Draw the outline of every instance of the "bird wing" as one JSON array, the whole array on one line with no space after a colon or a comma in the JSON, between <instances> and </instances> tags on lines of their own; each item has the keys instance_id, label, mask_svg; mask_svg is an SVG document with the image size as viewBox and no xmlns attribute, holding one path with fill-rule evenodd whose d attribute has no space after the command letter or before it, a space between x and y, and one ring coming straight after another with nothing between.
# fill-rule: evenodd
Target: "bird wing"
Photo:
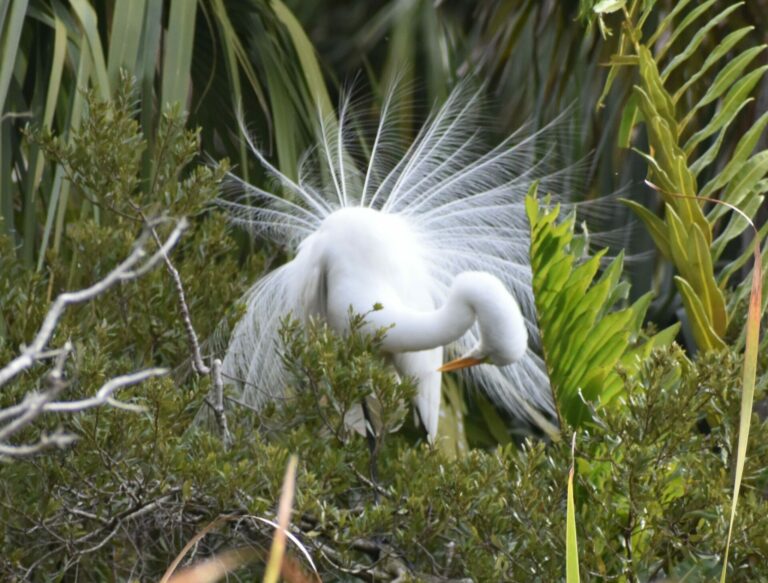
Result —
<instances>
[{"instance_id":1,"label":"bird wing","mask_svg":"<svg viewBox=\"0 0 768 583\"><path fill-rule=\"evenodd\" d=\"M306 320L309 316L327 319L328 311L328 291L327 270L321 234L316 234L304 241L300 247L299 253L291 263L291 267L289 275L291 288L296 294L295 302L296 316Z\"/></svg>"},{"instance_id":2,"label":"bird wing","mask_svg":"<svg viewBox=\"0 0 768 583\"><path fill-rule=\"evenodd\" d=\"M282 362L277 353L280 328L284 317L295 309L295 296L291 293L290 282L295 276L290 263L275 270L258 281L244 297L246 307L244 316L238 322L230 338L229 346L222 364L222 371L227 383L233 385L239 390L242 400L250 406L259 407L284 395L285 373Z\"/></svg>"},{"instance_id":3,"label":"bird wing","mask_svg":"<svg viewBox=\"0 0 768 583\"><path fill-rule=\"evenodd\" d=\"M291 261L268 274L257 282L244 297L245 313L234 329L222 366L225 377L241 390L242 399L249 405L259 407L272 400L283 397L286 383L286 373L278 352L281 348L278 344L282 322L290 315L304 322L310 317L327 317L327 280L321 242L317 236L311 236L303 242L296 257Z\"/></svg>"}]
</instances>

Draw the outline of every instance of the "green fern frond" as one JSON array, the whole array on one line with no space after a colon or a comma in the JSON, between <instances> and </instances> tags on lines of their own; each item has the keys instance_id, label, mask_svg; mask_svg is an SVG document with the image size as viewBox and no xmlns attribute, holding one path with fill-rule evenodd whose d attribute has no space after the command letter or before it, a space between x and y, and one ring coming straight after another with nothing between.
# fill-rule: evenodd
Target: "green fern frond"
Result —
<instances>
[{"instance_id":1,"label":"green fern frond","mask_svg":"<svg viewBox=\"0 0 768 583\"><path fill-rule=\"evenodd\" d=\"M589 403L605 405L621 393L624 384L616 368L618 364L631 371L635 370L642 357L647 355L653 347L668 344L675 338L678 326L673 326L650 338L642 339L641 328L651 297L646 294L627 307L616 310L616 305L627 298L628 287L620 282L623 263L623 254L613 259L601 275L597 277L604 249L580 264L574 251L574 217L570 216L558 223L559 206L549 209L540 208L534 185L526 200L526 210L531 228L531 261L533 272L533 285L545 360L560 416L573 425L581 425L591 418Z\"/></svg>"}]
</instances>

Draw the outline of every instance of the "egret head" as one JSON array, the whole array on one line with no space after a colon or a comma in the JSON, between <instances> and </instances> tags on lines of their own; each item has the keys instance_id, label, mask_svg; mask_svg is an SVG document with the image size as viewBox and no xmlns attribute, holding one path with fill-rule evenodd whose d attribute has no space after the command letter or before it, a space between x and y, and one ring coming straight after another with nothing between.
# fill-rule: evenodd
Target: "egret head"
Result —
<instances>
[{"instance_id":1,"label":"egret head","mask_svg":"<svg viewBox=\"0 0 768 583\"><path fill-rule=\"evenodd\" d=\"M451 371L486 363L498 366L505 366L521 360L527 351L528 335L525 322L518 303L514 297L499 279L490 274L482 272L464 272L457 277L455 285L457 295L466 299L476 314L480 340L476 346L463 356L447 363L438 369L442 372Z\"/></svg>"}]
</instances>

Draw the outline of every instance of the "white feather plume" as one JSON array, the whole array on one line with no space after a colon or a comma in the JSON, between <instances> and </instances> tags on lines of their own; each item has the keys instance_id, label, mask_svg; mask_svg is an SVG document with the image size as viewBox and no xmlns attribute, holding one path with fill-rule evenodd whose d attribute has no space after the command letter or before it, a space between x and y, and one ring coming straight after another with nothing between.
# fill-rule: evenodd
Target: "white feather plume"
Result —
<instances>
[{"instance_id":1,"label":"white feather plume","mask_svg":"<svg viewBox=\"0 0 768 583\"><path fill-rule=\"evenodd\" d=\"M529 229L524 207L524 198L533 180L541 181L541 191L557 193L573 168L559 169L549 148L558 137L559 120L536 132L524 127L494 147L487 147L481 128L488 123L481 114L481 92L468 83L459 84L444 104L428 118L412 143L404 149L397 135L398 114L394 90L385 98L372 140L360 147L360 123L353 124L349 98L341 103L338 119L322 119L319 123L319 144L303 156L295 182L272 165L251 141L250 148L284 193L276 194L234 178L243 194L237 201L220 201L236 222L295 251L333 211L347 207L367 207L406 218L422 248L417 253L429 263L435 305L441 305L455 276L464 271L485 271L501 279L520 302L534 347L538 341L529 256ZM286 381L277 349L281 317L291 311L299 315L304 304L300 294L313 267L291 261L260 279L246 295L246 313L233 332L222 367L227 378L241 379L242 399L255 407L282 396ZM531 418L531 405L551 414L555 408L542 360L531 349L521 361L505 367L479 366L467 371L498 405L524 418ZM460 354L478 343L476 326L448 349Z\"/></svg>"}]
</instances>

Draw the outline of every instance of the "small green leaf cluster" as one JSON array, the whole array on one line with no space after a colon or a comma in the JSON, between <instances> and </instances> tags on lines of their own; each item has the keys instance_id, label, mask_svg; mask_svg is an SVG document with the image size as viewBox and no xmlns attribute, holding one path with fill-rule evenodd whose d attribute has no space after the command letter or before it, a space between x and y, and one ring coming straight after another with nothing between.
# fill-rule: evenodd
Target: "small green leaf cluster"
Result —
<instances>
[{"instance_id":1,"label":"small green leaf cluster","mask_svg":"<svg viewBox=\"0 0 768 583\"><path fill-rule=\"evenodd\" d=\"M624 309L613 309L628 296L629 286L620 280L623 263L623 253L615 257L595 282L606 248L579 264L578 242L574 240L574 215L558 223L559 206L548 210L541 207L536 196L537 188L534 184L526 200L526 209L531 229L531 264L533 272L533 287L542 339L542 348L559 415L573 425L580 425L591 418L590 403L607 404L620 394L623 384L616 370L617 364L633 369L655 346L668 344L673 340L679 325L675 325L651 337L642 337L642 323L653 294L649 292Z\"/></svg>"},{"instance_id":2,"label":"small green leaf cluster","mask_svg":"<svg viewBox=\"0 0 768 583\"><path fill-rule=\"evenodd\" d=\"M218 193L220 184L230 167L226 161L208 165L190 165L197 159L200 146L200 131L185 128L186 119L177 106L166 110L160 118L154 139L150 142L143 134L136 116L135 90L131 79L122 74L121 84L111 100L98 99L94 90L87 91L85 96L88 107L82 125L66 139L46 129L28 127L25 131L26 138L39 147L49 161L60 165L76 196L94 207L93 221L102 227L126 221L135 221L166 214L193 217L203 213ZM71 222L77 222L75 217L69 215Z\"/></svg>"},{"instance_id":3,"label":"small green leaf cluster","mask_svg":"<svg viewBox=\"0 0 768 583\"><path fill-rule=\"evenodd\" d=\"M115 398L146 408L144 415L107 408L68 416L47 414L17 437L23 442L35 442L41 434L61 428L79 437L72 449L3 466L0 497L5 536L0 562L3 580L21 580L28 576L42 581L79 564L79 552L103 542L109 550L110 533L128 516L182 488L185 481L163 473L169 464L179 465L190 454L181 440L180 426L189 425L204 396L207 384L182 373L190 353L179 311L176 287L162 266L134 281L124 282L90 303L70 307L64 312L49 347L54 350L70 340L74 347L63 372L67 385L60 398L70 400L91 396L109 378L151 366L180 367L176 378L155 379L120 391ZM73 197L83 197L89 212L71 206L63 213L61 252L48 254L45 270L35 271L20 257L10 237L0 234L0 363L7 363L34 337L52 301L59 293L93 284L102 278L128 255L143 223L142 214L150 218L163 214L191 216L191 225L171 255L185 285L194 322L200 337L207 338L247 287L262 256L242 265L236 258L238 248L223 217L205 210L219 190L226 164L188 169L197 150L196 133L184 130L184 119L170 112L158 131L169 146L155 154L152 164L160 177L150 185L142 180L138 160L146 142L134 120L128 84L112 101L101 101L89 93L89 116L71 142L32 129L28 133L52 159L58 160L66 170ZM0 409L18 403L30 392L43 389L48 366L43 362L0 391ZM105 560L97 559L93 579L102 581L111 570ZM50 539L36 537L37 528L51 529L59 534ZM160 503L157 514L148 513L148 518L160 520L164 512ZM150 558L131 551L132 558L142 563ZM166 225L157 227L162 237Z\"/></svg>"},{"instance_id":4,"label":"small green leaf cluster","mask_svg":"<svg viewBox=\"0 0 768 583\"><path fill-rule=\"evenodd\" d=\"M324 320L312 320L304 327L297 320L288 318L281 329L281 341L286 350L282 354L283 363L294 379L293 387L288 387L288 398L300 401L298 409L312 411L313 419L297 419L295 407L282 407L279 423L281 428L287 424L308 423L318 431L328 430L342 444L348 442L350 429L364 435L366 422L371 424L378 448L386 435L398 429L403 423L410 401L415 395L415 384L407 378L400 382L385 361L380 347L388 329L381 329L372 334L364 334L365 315L349 313L350 330L341 343ZM367 417L366 421L361 406L364 401Z\"/></svg>"},{"instance_id":5,"label":"small green leaf cluster","mask_svg":"<svg viewBox=\"0 0 768 583\"><path fill-rule=\"evenodd\" d=\"M588 558L581 563L598 576L622 574L626 580L653 580L663 577L711 580L718 575L728 527L739 405L740 366L737 355L727 352L711 353L692 364L675 345L663 351L654 351L635 374L626 377L621 407L603 409L599 417L599 427L579 436L577 448L578 500L582 507L581 520L601 516L590 528L582 521L579 542ZM734 534L729 581L752 580L766 576L768 524L758 516L767 509L768 461L768 424L757 418L749 438L749 452L739 516L741 528Z\"/></svg>"}]
</instances>

